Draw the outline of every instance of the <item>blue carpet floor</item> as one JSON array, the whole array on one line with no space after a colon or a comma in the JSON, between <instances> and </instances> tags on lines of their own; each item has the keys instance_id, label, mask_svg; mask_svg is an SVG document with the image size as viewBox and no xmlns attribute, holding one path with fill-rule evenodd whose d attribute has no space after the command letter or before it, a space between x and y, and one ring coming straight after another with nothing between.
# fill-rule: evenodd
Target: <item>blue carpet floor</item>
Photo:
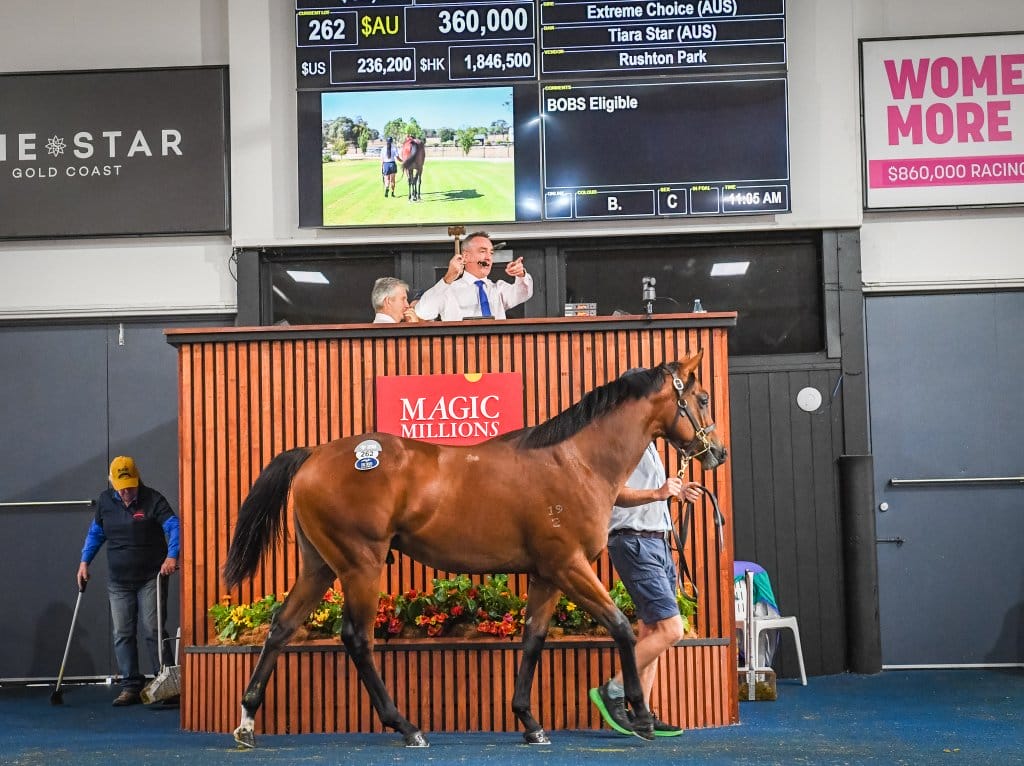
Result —
<instances>
[{"instance_id":1,"label":"blue carpet floor","mask_svg":"<svg viewBox=\"0 0 1024 766\"><path fill-rule=\"evenodd\" d=\"M117 691L103 686L66 686L63 706L50 705L51 687L0 687L0 764L15 766L109 766L116 763L138 766L229 764L236 766L272 764L348 764L370 766L453 764L632 766L695 764L938 764L973 766L1024 764L1024 670L892 671L873 676L842 675L812 678L807 688L788 680L779 682L777 702L741 702L739 726L695 731L649 743L603 731L554 731L551 746L526 746L517 733L429 734L429 750L405 749L396 734L275 736L258 737L256 751L237 750L230 735L185 733L179 729L177 710L142 707L112 708L109 703Z\"/></svg>"}]
</instances>

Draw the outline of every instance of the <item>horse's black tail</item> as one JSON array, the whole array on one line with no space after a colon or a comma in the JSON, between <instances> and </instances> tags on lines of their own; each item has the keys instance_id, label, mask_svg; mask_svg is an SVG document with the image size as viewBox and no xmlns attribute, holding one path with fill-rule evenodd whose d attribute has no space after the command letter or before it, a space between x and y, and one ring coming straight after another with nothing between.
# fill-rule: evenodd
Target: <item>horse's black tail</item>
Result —
<instances>
[{"instance_id":1,"label":"horse's black tail","mask_svg":"<svg viewBox=\"0 0 1024 766\"><path fill-rule=\"evenodd\" d=\"M223 572L225 582L232 588L254 573L263 554L283 533L288 494L292 479L311 453L311 448L303 447L281 452L265 467L253 485L239 512L239 518Z\"/></svg>"}]
</instances>

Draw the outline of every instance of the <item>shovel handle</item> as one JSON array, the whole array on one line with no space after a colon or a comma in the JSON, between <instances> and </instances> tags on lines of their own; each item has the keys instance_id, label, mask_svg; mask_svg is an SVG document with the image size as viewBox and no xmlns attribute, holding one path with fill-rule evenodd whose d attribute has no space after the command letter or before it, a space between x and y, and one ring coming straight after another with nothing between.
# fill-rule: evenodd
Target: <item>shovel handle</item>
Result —
<instances>
[{"instance_id":1,"label":"shovel handle","mask_svg":"<svg viewBox=\"0 0 1024 766\"><path fill-rule=\"evenodd\" d=\"M161 599L162 584L161 579L163 575L158 573L157 577L156 586L157 616L157 631L158 659L161 671L164 667L163 656L163 631L162 606L162 597Z\"/></svg>"}]
</instances>

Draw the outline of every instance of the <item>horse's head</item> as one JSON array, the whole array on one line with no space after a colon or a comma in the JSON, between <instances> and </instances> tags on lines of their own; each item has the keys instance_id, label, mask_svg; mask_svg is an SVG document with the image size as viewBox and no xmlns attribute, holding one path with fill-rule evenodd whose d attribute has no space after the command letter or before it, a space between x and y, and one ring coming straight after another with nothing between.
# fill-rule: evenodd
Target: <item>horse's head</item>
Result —
<instances>
[{"instance_id":1,"label":"horse's head","mask_svg":"<svg viewBox=\"0 0 1024 766\"><path fill-rule=\"evenodd\" d=\"M702 349L694 356L676 363L667 365L669 376L666 384L674 401L674 414L663 428L662 434L681 454L684 461L697 458L705 470L712 470L726 461L727 450L718 435L712 434L715 425L711 417L710 396L697 377L703 354Z\"/></svg>"}]
</instances>

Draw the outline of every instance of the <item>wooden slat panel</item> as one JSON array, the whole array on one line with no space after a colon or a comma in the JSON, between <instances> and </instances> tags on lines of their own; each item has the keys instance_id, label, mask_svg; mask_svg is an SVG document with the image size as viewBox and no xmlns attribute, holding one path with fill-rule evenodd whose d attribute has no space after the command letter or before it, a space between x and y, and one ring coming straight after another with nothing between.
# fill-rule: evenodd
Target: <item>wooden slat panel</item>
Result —
<instances>
[{"instance_id":1,"label":"wooden slat panel","mask_svg":"<svg viewBox=\"0 0 1024 766\"><path fill-rule=\"evenodd\" d=\"M179 455L193 455L194 425L193 409L194 384L193 345L187 344L179 348ZM195 608L202 608L202 602L195 597L194 568L186 565L182 571L180 623L184 645L206 644L209 638L204 634L197 636ZM182 518L190 519L194 514L194 479L193 466L179 459L179 508ZM194 547L189 536L191 529L187 527L181 531L180 539L183 563L191 560Z\"/></svg>"},{"instance_id":2,"label":"wooden slat panel","mask_svg":"<svg viewBox=\"0 0 1024 766\"><path fill-rule=\"evenodd\" d=\"M237 603L288 590L299 567L293 533L268 556L251 582L228 594L219 577L241 501L262 467L281 450L372 430L375 375L513 371L524 376L524 420L529 426L553 416L585 394L631 367L680 358L700 347L707 350L701 376L712 392L719 432L730 432L725 329L705 327L607 330L568 325L556 331L446 336L304 338L183 343L179 346L181 503L184 554L182 635L184 648L203 645L212 638L205 609L225 595ZM439 651L398 652L389 660L387 684L410 715L418 702L420 724L449 728L512 730L519 728L508 708L519 650L475 654L446 649ZM343 654L293 655L280 662L256 724L268 731L366 731L379 725ZM718 551L708 508L698 508L688 547L701 586L699 636L717 638L732 636L731 552L732 500L727 470L704 476L690 469L718 494L726 519L726 551ZM666 717L676 712L697 726L736 720L735 647L709 647L701 653L689 647L665 666L688 683L699 678L693 693L682 694L659 682L658 692ZM599 723L584 694L612 671L612 651L566 649L545 653L535 690L547 726L592 726ZM255 663L255 655L240 652L230 663L213 654L185 661L186 692L182 715L185 728L227 730L235 726L242 689ZM382 579L382 588L392 592L427 589L433 577L448 576L400 556ZM433 699L467 675L504 692L499 706L485 687L458 687L463 696ZM608 586L615 575L603 555L595 568ZM517 576L512 587L524 592L527 579ZM676 456L665 450L668 467L674 471ZM440 686L432 696L421 691Z\"/></svg>"}]
</instances>

